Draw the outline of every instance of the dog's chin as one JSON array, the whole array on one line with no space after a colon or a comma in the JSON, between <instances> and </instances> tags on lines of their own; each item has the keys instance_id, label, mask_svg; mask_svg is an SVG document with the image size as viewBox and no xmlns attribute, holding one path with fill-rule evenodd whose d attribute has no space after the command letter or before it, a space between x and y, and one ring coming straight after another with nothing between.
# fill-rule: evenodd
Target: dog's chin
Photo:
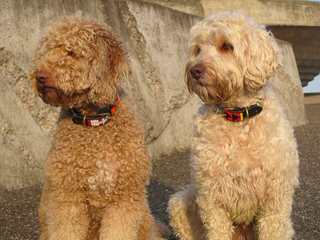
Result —
<instances>
[{"instance_id":1,"label":"dog's chin","mask_svg":"<svg viewBox=\"0 0 320 240\"><path fill-rule=\"evenodd\" d=\"M85 104L87 104L88 100L88 94L89 90L87 89L77 92L70 94L65 93L62 89L60 89L52 87L46 87L38 91L38 96L42 99L44 103L57 107L69 108L74 107L79 107Z\"/></svg>"},{"instance_id":2,"label":"dog's chin","mask_svg":"<svg viewBox=\"0 0 320 240\"><path fill-rule=\"evenodd\" d=\"M195 93L205 104L214 104L216 105L221 104L228 100L228 98L226 98L226 96L219 95L217 91L213 86L209 85L203 81L196 81L198 82L193 82L193 83L189 85L189 90L191 93Z\"/></svg>"},{"instance_id":3,"label":"dog's chin","mask_svg":"<svg viewBox=\"0 0 320 240\"><path fill-rule=\"evenodd\" d=\"M38 91L38 94L44 103L57 107L68 107L70 101L68 96L61 91L61 90L51 87L46 87L48 88L41 89L41 91Z\"/></svg>"},{"instance_id":4,"label":"dog's chin","mask_svg":"<svg viewBox=\"0 0 320 240\"><path fill-rule=\"evenodd\" d=\"M45 88L38 92L39 97L41 98L44 103L55 106L59 106L59 96L56 89L52 88Z\"/></svg>"}]
</instances>

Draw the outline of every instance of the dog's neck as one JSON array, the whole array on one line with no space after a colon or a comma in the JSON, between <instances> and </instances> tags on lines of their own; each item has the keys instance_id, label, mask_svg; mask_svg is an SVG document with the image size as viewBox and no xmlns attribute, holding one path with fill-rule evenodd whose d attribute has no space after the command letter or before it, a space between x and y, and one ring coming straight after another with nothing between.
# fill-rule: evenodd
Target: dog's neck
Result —
<instances>
[{"instance_id":1,"label":"dog's neck","mask_svg":"<svg viewBox=\"0 0 320 240\"><path fill-rule=\"evenodd\" d=\"M247 107L258 103L259 102L263 101L263 100L265 97L263 90L258 91L260 92L252 93L248 93L246 92L242 93L235 97L230 99L227 101L221 104L216 104L216 107L225 108L238 108Z\"/></svg>"},{"instance_id":2,"label":"dog's neck","mask_svg":"<svg viewBox=\"0 0 320 240\"><path fill-rule=\"evenodd\" d=\"M210 112L214 112L216 114L222 114L227 121L236 122L241 122L245 120L256 116L261 113L263 109L263 105L264 95L262 91L257 93L251 94L244 94L236 96L234 99L230 99L222 104L205 104L205 108Z\"/></svg>"},{"instance_id":3,"label":"dog's neck","mask_svg":"<svg viewBox=\"0 0 320 240\"><path fill-rule=\"evenodd\" d=\"M100 113L102 109L109 105L105 104L107 105L101 106L92 104L88 104L88 105L80 107L81 108L77 108L77 109L82 115L87 116L94 116Z\"/></svg>"},{"instance_id":4,"label":"dog's neck","mask_svg":"<svg viewBox=\"0 0 320 240\"><path fill-rule=\"evenodd\" d=\"M121 94L117 94L114 101L112 103L98 104L90 103L83 105L80 107L75 107L71 108L74 109L81 114L88 117L95 116L110 110L111 109L117 107L118 104L119 106L121 96L119 95Z\"/></svg>"},{"instance_id":5,"label":"dog's neck","mask_svg":"<svg viewBox=\"0 0 320 240\"><path fill-rule=\"evenodd\" d=\"M94 104L89 104L76 108L74 107L69 109L68 112L71 114L62 114L61 117L66 117L69 115L74 123L77 124L83 125L89 127L93 126L93 127L105 125L115 113L120 104L120 99L117 95L117 97L113 104L106 104L102 106L101 106Z\"/></svg>"}]
</instances>

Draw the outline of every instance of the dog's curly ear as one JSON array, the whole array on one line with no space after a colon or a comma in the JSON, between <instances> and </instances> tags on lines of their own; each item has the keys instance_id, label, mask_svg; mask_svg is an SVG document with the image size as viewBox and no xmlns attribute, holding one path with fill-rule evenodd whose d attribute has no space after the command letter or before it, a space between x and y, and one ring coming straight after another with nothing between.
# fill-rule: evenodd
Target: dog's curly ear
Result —
<instances>
[{"instance_id":1,"label":"dog's curly ear","mask_svg":"<svg viewBox=\"0 0 320 240\"><path fill-rule=\"evenodd\" d=\"M121 80L127 78L129 74L129 67L127 55L124 47L116 34L106 25L96 25L95 28L95 34L97 38L97 54L99 57L92 69L92 75L95 79L94 84L90 92L90 100L97 104L101 104L114 101L114 100L119 93L118 92Z\"/></svg>"},{"instance_id":2,"label":"dog's curly ear","mask_svg":"<svg viewBox=\"0 0 320 240\"><path fill-rule=\"evenodd\" d=\"M119 80L124 77L127 76L129 70L128 63L127 54L123 45L120 40L119 40L117 35L106 29L103 29L98 32L98 36L101 37L106 44L108 54L109 62L109 74L114 78L118 80Z\"/></svg>"},{"instance_id":3,"label":"dog's curly ear","mask_svg":"<svg viewBox=\"0 0 320 240\"><path fill-rule=\"evenodd\" d=\"M261 27L249 29L245 36L247 46L245 47L246 51L245 54L246 68L244 76L244 85L246 90L250 92L255 92L262 88L266 84L267 80L273 76L280 65L281 57L280 51L275 39L272 35L261 26Z\"/></svg>"}]
</instances>

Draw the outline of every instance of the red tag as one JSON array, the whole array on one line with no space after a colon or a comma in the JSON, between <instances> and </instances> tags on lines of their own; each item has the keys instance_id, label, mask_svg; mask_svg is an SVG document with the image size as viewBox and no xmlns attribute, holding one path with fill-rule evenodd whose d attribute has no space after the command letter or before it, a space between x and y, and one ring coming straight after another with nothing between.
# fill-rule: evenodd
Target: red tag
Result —
<instances>
[{"instance_id":1,"label":"red tag","mask_svg":"<svg viewBox=\"0 0 320 240\"><path fill-rule=\"evenodd\" d=\"M242 112L230 111L226 110L224 111L225 115L225 119L229 121L236 122L244 121L243 120L243 114Z\"/></svg>"}]
</instances>

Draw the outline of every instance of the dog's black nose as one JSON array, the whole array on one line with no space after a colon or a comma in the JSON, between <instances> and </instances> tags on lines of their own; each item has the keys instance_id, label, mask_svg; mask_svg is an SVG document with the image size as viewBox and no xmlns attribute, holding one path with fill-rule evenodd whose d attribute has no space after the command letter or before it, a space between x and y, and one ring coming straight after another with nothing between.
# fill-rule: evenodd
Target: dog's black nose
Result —
<instances>
[{"instance_id":1,"label":"dog's black nose","mask_svg":"<svg viewBox=\"0 0 320 240\"><path fill-rule=\"evenodd\" d=\"M37 90L40 92L44 92L46 88L46 87L50 86L49 80L49 76L47 72L43 71L37 71L35 75L36 83Z\"/></svg>"},{"instance_id":2,"label":"dog's black nose","mask_svg":"<svg viewBox=\"0 0 320 240\"><path fill-rule=\"evenodd\" d=\"M199 65L196 65L190 69L191 76L196 80L198 80L203 76L205 72L205 67L201 64L197 64Z\"/></svg>"},{"instance_id":3,"label":"dog's black nose","mask_svg":"<svg viewBox=\"0 0 320 240\"><path fill-rule=\"evenodd\" d=\"M38 84L43 85L45 84L48 77L47 78L47 74L43 73L45 72L40 71L36 73L36 79Z\"/></svg>"}]
</instances>

